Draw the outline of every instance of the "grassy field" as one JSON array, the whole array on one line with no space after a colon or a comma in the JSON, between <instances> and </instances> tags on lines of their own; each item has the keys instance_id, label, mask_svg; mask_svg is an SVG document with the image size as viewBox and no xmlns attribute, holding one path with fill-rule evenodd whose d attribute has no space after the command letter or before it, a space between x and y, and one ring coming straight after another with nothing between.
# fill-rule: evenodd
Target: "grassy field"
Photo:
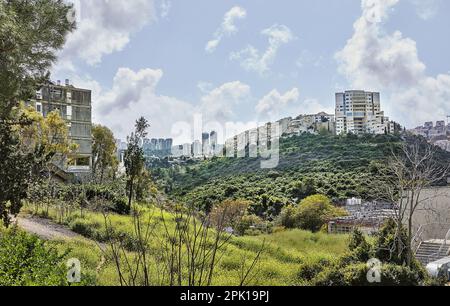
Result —
<instances>
[{"instance_id":1,"label":"grassy field","mask_svg":"<svg viewBox=\"0 0 450 306\"><path fill-rule=\"evenodd\" d=\"M258 264L253 271L249 285L274 285L278 286L291 285L304 285L304 281L298 277L298 272L301 265L324 258L331 259L343 254L347 249L348 236L337 236L320 233L314 234L306 231L294 230L292 231L283 231L268 235L253 237L233 237L223 250L222 255L214 276L213 285L239 285L239 273L244 261L249 266L265 240L265 247ZM75 212L62 218L58 215L56 210L50 208L48 217L67 226L74 231L95 242L83 241L76 239L50 242L62 251L68 248L71 250L68 256L72 258L77 258L81 261L84 275L88 277L98 285L118 285L119 281L113 261L105 260L104 253L96 242L103 242L107 241L104 216L100 213L86 212L81 217L80 212ZM126 244L133 246L133 229L132 218L128 216L111 215L107 216L115 231L121 234ZM162 219L165 219L169 227L174 225L171 214L155 209L147 208L143 218L144 222L153 222L156 233L162 233L163 229ZM150 241L150 249L156 249L160 248L160 242L156 241ZM30 209L25 209L24 214L31 213ZM133 254L132 247L128 253ZM156 270L152 271L156 276Z\"/></svg>"}]
</instances>

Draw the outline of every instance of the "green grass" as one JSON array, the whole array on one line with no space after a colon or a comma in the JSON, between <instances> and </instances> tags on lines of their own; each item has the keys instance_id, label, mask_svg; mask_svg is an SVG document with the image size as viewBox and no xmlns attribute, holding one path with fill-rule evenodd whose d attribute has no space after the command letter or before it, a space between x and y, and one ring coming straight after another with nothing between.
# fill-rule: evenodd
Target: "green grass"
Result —
<instances>
[{"instance_id":1,"label":"green grass","mask_svg":"<svg viewBox=\"0 0 450 306\"><path fill-rule=\"evenodd\" d=\"M244 260L249 266L264 241L266 242L265 248L260 261L251 277L250 285L274 285L278 286L302 284L302 280L298 278L298 272L302 263L318 260L322 258L331 260L343 254L347 249L348 236L338 236L321 233L314 233L297 230L277 232L273 234L254 237L234 237L223 251L223 255L217 267L213 285L239 285L239 271ZM80 259L87 275L95 280L98 285L119 285L118 280L113 263L108 261L99 266L102 261L102 252L96 244L86 241L73 240L51 242L63 250L65 248L71 248L70 256ZM104 242L106 235L103 215L99 213L89 212L84 213L82 218L78 211L64 217L62 223L81 235L96 241ZM133 226L131 217L112 214L108 218L115 231L121 233L126 245L130 245L129 252L133 255ZM171 214L155 209L147 208L143 220L151 220L155 225L155 233L163 234L162 214L169 227L175 225ZM49 209L49 218L56 220L60 219L54 209ZM156 241L150 241L150 248L160 248L160 244ZM25 213L30 212L26 208Z\"/></svg>"}]
</instances>

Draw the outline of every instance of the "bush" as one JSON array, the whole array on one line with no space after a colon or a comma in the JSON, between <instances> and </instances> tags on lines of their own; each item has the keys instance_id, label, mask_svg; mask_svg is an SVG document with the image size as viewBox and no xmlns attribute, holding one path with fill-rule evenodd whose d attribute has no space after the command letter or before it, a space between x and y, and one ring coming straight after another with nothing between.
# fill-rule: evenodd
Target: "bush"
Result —
<instances>
[{"instance_id":1,"label":"bush","mask_svg":"<svg viewBox=\"0 0 450 306\"><path fill-rule=\"evenodd\" d=\"M393 236L396 230L395 223L389 221L381 229L374 243L370 244L365 237L360 231L355 231L349 242L349 246L350 252L340 257L337 262L324 268L313 264L302 268L300 276L310 281L309 284L317 286L414 286L432 284L436 284L436 282L432 282L423 267L422 267L415 260L409 268L405 263L403 259L397 255L395 250L391 250L389 256L388 254L393 241ZM381 283L370 283L367 278L369 270L367 263L370 258L377 258L382 264L380 272L381 279ZM389 247L389 249L380 250L380 247Z\"/></svg>"},{"instance_id":2,"label":"bush","mask_svg":"<svg viewBox=\"0 0 450 306\"><path fill-rule=\"evenodd\" d=\"M130 212L130 208L128 205L128 201L126 197L118 197L114 199L113 204L112 211L118 214L124 215L128 215Z\"/></svg>"},{"instance_id":3,"label":"bush","mask_svg":"<svg viewBox=\"0 0 450 306\"><path fill-rule=\"evenodd\" d=\"M4 233L0 233L0 286L60 286L67 285L65 264L63 259L66 254L59 254L57 250L46 245L47 244L36 237L19 231L14 230L10 230Z\"/></svg>"},{"instance_id":4,"label":"bush","mask_svg":"<svg viewBox=\"0 0 450 306\"><path fill-rule=\"evenodd\" d=\"M282 211L279 218L281 225L287 228L296 228L318 232L326 223L330 219L338 216L342 216L347 213L341 209L334 207L331 202L330 199L323 195L314 195L308 197L300 202L299 206L287 206Z\"/></svg>"},{"instance_id":5,"label":"bush","mask_svg":"<svg viewBox=\"0 0 450 306\"><path fill-rule=\"evenodd\" d=\"M257 216L253 215L246 215L242 217L242 219L237 224L235 230L237 234L242 236L243 235L249 230L253 227L257 228L263 225L264 223L262 219Z\"/></svg>"},{"instance_id":6,"label":"bush","mask_svg":"<svg viewBox=\"0 0 450 306\"><path fill-rule=\"evenodd\" d=\"M366 263L356 263L358 264L353 264L343 267L335 266L327 268L322 272L313 280L312 285L317 286L418 286L423 285L423 278L416 272L405 266L401 266L392 264L383 264L380 271L380 282L370 283L367 277L369 270Z\"/></svg>"},{"instance_id":7,"label":"bush","mask_svg":"<svg viewBox=\"0 0 450 306\"><path fill-rule=\"evenodd\" d=\"M331 265L331 264L330 260L324 258L320 258L318 259L313 261L309 261L301 265L298 274L299 279L303 281L310 281L312 280L320 273L325 269Z\"/></svg>"},{"instance_id":8,"label":"bush","mask_svg":"<svg viewBox=\"0 0 450 306\"><path fill-rule=\"evenodd\" d=\"M213 208L209 216L211 221L214 226L223 227L221 228L228 227L236 228L239 223L243 217L246 213L251 202L243 200L226 200Z\"/></svg>"}]
</instances>

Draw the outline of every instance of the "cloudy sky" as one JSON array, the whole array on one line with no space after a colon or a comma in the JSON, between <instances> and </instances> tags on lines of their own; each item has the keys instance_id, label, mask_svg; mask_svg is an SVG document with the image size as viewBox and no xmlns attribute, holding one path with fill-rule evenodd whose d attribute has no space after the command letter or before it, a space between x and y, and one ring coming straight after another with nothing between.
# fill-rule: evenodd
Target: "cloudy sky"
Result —
<instances>
[{"instance_id":1,"label":"cloudy sky","mask_svg":"<svg viewBox=\"0 0 450 306\"><path fill-rule=\"evenodd\" d=\"M53 80L70 78L73 85L93 90L93 118L96 123L107 125L122 140L131 132L135 119L144 115L151 123L150 137L174 137L177 144L190 141L188 133L183 132L193 121L194 116L202 114L204 123L213 122L219 123L234 122L243 128L251 122L264 122L290 116L321 111L334 112L334 92L349 89L360 89L380 91L382 95L382 107L391 118L409 127L420 125L424 120L445 120L450 111L450 43L448 31L450 27L450 0L268 0L264 1L198 0L73 0L78 12L78 29L70 35L53 70Z\"/></svg>"}]
</instances>

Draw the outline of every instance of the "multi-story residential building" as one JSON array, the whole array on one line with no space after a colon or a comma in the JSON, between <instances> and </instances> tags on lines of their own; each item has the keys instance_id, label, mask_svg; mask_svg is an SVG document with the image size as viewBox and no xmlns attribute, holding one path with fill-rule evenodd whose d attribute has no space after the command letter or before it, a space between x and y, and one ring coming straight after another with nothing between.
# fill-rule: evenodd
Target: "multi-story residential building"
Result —
<instances>
[{"instance_id":1,"label":"multi-story residential building","mask_svg":"<svg viewBox=\"0 0 450 306\"><path fill-rule=\"evenodd\" d=\"M212 154L215 155L217 151L218 141L218 133L216 131L212 131L210 134L210 145Z\"/></svg>"},{"instance_id":2,"label":"multi-story residential building","mask_svg":"<svg viewBox=\"0 0 450 306\"><path fill-rule=\"evenodd\" d=\"M178 146L173 146L171 149L171 155L176 158L178 157L182 157L184 152L184 148L183 145L176 145Z\"/></svg>"},{"instance_id":3,"label":"multi-story residential building","mask_svg":"<svg viewBox=\"0 0 450 306\"><path fill-rule=\"evenodd\" d=\"M198 140L196 140L192 145L192 156L195 158L199 158L203 156L203 149L202 142L201 142Z\"/></svg>"},{"instance_id":4,"label":"multi-story residential building","mask_svg":"<svg viewBox=\"0 0 450 306\"><path fill-rule=\"evenodd\" d=\"M148 156L167 157L171 155L171 153L173 145L173 139L164 139L160 138L162 139L144 139L143 144L143 149L146 156Z\"/></svg>"},{"instance_id":5,"label":"multi-story residential building","mask_svg":"<svg viewBox=\"0 0 450 306\"><path fill-rule=\"evenodd\" d=\"M446 121L437 121L434 126L434 122L427 122L422 126L417 127L409 132L413 133L412 134L424 137L427 141L441 148L450 152L450 125L446 125Z\"/></svg>"},{"instance_id":6,"label":"multi-story residential building","mask_svg":"<svg viewBox=\"0 0 450 306\"><path fill-rule=\"evenodd\" d=\"M49 82L43 85L36 93L35 97L26 103L35 107L36 111L40 113L45 117L52 111L58 111L61 117L66 120L69 131L69 136L72 141L78 145L78 149L70 159L70 163L64 162L57 166L70 173L79 174L90 173L92 164L92 111L91 90L78 88L71 85L67 79L63 86L59 80L57 83Z\"/></svg>"},{"instance_id":7,"label":"multi-story residential building","mask_svg":"<svg viewBox=\"0 0 450 306\"><path fill-rule=\"evenodd\" d=\"M282 135L286 136L290 136L299 135L303 133L307 133L316 134L324 130L325 130L332 134L335 134L335 115L328 114L324 112L321 112L317 114L298 115L295 119L290 118L279 120ZM283 122L284 120L288 120L287 128Z\"/></svg>"},{"instance_id":8,"label":"multi-story residential building","mask_svg":"<svg viewBox=\"0 0 450 306\"><path fill-rule=\"evenodd\" d=\"M210 133L202 133L202 150L203 156L210 156L211 151L210 146Z\"/></svg>"},{"instance_id":9,"label":"multi-story residential building","mask_svg":"<svg viewBox=\"0 0 450 306\"><path fill-rule=\"evenodd\" d=\"M385 117L384 113L381 109L380 93L376 92L369 92L358 90L353 90L339 93L336 93L336 133L341 134L345 133L362 134L368 133L371 134L381 134L390 133L391 124L388 117Z\"/></svg>"},{"instance_id":10,"label":"multi-story residential building","mask_svg":"<svg viewBox=\"0 0 450 306\"><path fill-rule=\"evenodd\" d=\"M187 157L191 157L192 155L192 144L191 144L188 143L183 145L183 156Z\"/></svg>"}]
</instances>

